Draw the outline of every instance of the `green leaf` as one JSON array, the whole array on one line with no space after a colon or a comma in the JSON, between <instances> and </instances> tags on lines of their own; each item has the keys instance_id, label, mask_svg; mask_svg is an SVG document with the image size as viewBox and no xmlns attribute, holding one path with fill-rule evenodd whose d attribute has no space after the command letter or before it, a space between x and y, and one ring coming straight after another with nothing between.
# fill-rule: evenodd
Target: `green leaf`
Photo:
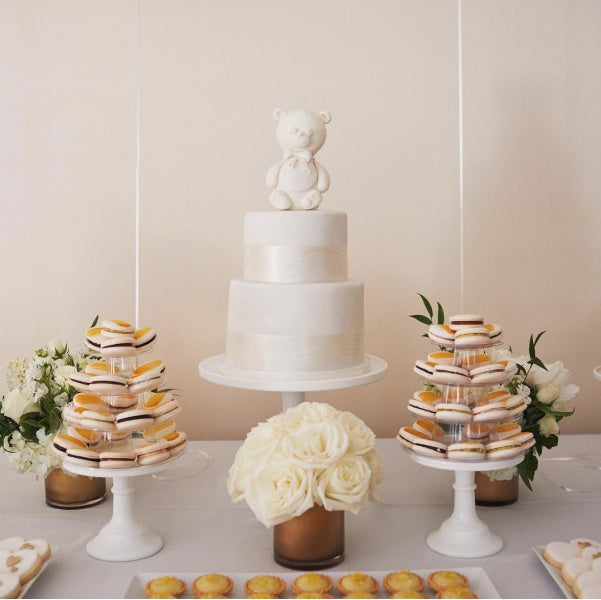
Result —
<instances>
[{"instance_id":1,"label":"green leaf","mask_svg":"<svg viewBox=\"0 0 601 600\"><path fill-rule=\"evenodd\" d=\"M548 370L544 363L537 357L535 355L534 358L533 356L529 362L532 364L535 364L545 370Z\"/></svg>"},{"instance_id":2,"label":"green leaf","mask_svg":"<svg viewBox=\"0 0 601 600\"><path fill-rule=\"evenodd\" d=\"M443 324L444 322L444 312L443 308L439 302L437 302L438 310L438 324Z\"/></svg>"},{"instance_id":3,"label":"green leaf","mask_svg":"<svg viewBox=\"0 0 601 600\"><path fill-rule=\"evenodd\" d=\"M531 359L535 357L535 347L532 334L531 336L530 334L529 345L529 355Z\"/></svg>"},{"instance_id":4,"label":"green leaf","mask_svg":"<svg viewBox=\"0 0 601 600\"><path fill-rule=\"evenodd\" d=\"M433 314L433 310L431 304L427 298L423 295L419 293L418 294L421 298L423 303L430 318L432 318Z\"/></svg>"},{"instance_id":5,"label":"green leaf","mask_svg":"<svg viewBox=\"0 0 601 600\"><path fill-rule=\"evenodd\" d=\"M91 328L95 327L97 324L99 319L99 315L96 315L90 327Z\"/></svg>"},{"instance_id":6,"label":"green leaf","mask_svg":"<svg viewBox=\"0 0 601 600\"><path fill-rule=\"evenodd\" d=\"M538 334L537 335L534 341L534 345L535 347L539 340L545 332L546 331L543 331Z\"/></svg>"},{"instance_id":7,"label":"green leaf","mask_svg":"<svg viewBox=\"0 0 601 600\"><path fill-rule=\"evenodd\" d=\"M420 315L414 314L416 315L409 315L410 317L415 319L422 323L429 325L432 323L431 319L424 315Z\"/></svg>"},{"instance_id":8,"label":"green leaf","mask_svg":"<svg viewBox=\"0 0 601 600\"><path fill-rule=\"evenodd\" d=\"M538 467L538 460L531 448L525 455L523 460L518 466L518 472L522 480L528 489L532 491L532 485L531 483L534 478L535 473Z\"/></svg>"}]
</instances>

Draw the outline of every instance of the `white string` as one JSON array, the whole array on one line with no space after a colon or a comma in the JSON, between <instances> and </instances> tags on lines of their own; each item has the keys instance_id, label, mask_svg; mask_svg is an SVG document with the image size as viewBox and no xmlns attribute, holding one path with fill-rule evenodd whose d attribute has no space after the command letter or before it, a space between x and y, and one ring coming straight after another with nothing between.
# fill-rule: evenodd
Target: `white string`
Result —
<instances>
[{"instance_id":1,"label":"white string","mask_svg":"<svg viewBox=\"0 0 601 600\"><path fill-rule=\"evenodd\" d=\"M459 249L460 271L460 312L465 311L464 302L465 298L464 279L464 201L463 162L463 85L462 62L462 0L458 0L458 98L459 120Z\"/></svg>"},{"instance_id":2,"label":"white string","mask_svg":"<svg viewBox=\"0 0 601 600\"><path fill-rule=\"evenodd\" d=\"M141 68L140 35L140 11L141 9L140 0L137 1L137 27L136 70L136 156L135 179L135 324L136 330L139 326L140 292L140 126Z\"/></svg>"}]
</instances>

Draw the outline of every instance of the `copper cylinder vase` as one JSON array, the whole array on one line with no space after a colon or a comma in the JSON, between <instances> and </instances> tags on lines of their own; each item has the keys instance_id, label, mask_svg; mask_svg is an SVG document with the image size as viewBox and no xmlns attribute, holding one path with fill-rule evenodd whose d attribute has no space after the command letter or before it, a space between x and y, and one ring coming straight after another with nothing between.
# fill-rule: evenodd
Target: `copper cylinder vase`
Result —
<instances>
[{"instance_id":1,"label":"copper cylinder vase","mask_svg":"<svg viewBox=\"0 0 601 600\"><path fill-rule=\"evenodd\" d=\"M75 509L93 506L103 501L106 497L106 482L105 478L93 478L82 475L71 475L66 473L61 469L54 469L46 478L44 482L46 504L54 508L67 509Z\"/></svg>"},{"instance_id":2,"label":"copper cylinder vase","mask_svg":"<svg viewBox=\"0 0 601 600\"><path fill-rule=\"evenodd\" d=\"M285 567L297 570L315 570L328 568L341 563L344 559L344 511L327 511L321 506L315 505L301 515L274 527L273 534L274 561Z\"/></svg>"},{"instance_id":3,"label":"copper cylinder vase","mask_svg":"<svg viewBox=\"0 0 601 600\"><path fill-rule=\"evenodd\" d=\"M476 504L482 506L502 506L511 504L517 502L519 491L519 478L516 474L512 479L506 480L492 480L487 476L485 472L475 472L475 485L476 483L475 498Z\"/></svg>"}]
</instances>

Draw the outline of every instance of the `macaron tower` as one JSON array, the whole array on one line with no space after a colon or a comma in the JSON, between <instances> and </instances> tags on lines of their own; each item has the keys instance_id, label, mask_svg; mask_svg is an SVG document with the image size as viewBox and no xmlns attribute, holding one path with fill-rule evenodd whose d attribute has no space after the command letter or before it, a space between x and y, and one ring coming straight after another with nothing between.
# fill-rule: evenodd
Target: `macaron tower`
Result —
<instances>
[{"instance_id":1,"label":"macaron tower","mask_svg":"<svg viewBox=\"0 0 601 600\"><path fill-rule=\"evenodd\" d=\"M408 402L408 411L418 419L411 427L401 427L396 439L411 452L437 458L471 462L516 456L523 453L534 444L533 434L522 431L518 422L527 405L525 397L511 394L503 387L517 372L516 365L507 360L495 361L492 349L501 343L502 330L499 325L488 322L479 314L458 314L450 317L447 323L430 325L428 333L431 342L439 347L424 358L415 361L414 370L424 384Z\"/></svg>"},{"instance_id":2,"label":"macaron tower","mask_svg":"<svg viewBox=\"0 0 601 600\"><path fill-rule=\"evenodd\" d=\"M104 319L99 326L88 329L85 334L85 344L89 352L95 359L88 364L83 372L75 372L69 376L69 382L78 392L63 410L63 419L66 430L56 435L53 447L55 452L63 461L82 466L115 469L132 468L162 462L183 453L187 443L185 434L176 430L175 417L182 411L179 402L169 391L160 389L165 382L165 364L159 359L143 361L141 357L152 350L157 336L153 327L136 328L128 321Z\"/></svg>"}]
</instances>

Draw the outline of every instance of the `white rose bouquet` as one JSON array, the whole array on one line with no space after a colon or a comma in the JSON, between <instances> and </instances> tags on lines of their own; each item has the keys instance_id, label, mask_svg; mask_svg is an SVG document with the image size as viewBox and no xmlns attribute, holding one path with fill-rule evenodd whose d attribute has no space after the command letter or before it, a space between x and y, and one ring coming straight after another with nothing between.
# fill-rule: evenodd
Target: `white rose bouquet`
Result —
<instances>
[{"instance_id":1,"label":"white rose bouquet","mask_svg":"<svg viewBox=\"0 0 601 600\"><path fill-rule=\"evenodd\" d=\"M77 370L76 360L70 353L66 344L58 340L53 340L45 347L38 349L30 359L18 358L8 364L6 375L9 390L0 401L0 451L7 455L12 466L19 472L31 472L44 478L54 469L60 467L60 461L52 450L52 441L54 433L58 431L62 424L61 410L64 405L72 399L77 391L68 384L68 375Z\"/></svg>"},{"instance_id":2,"label":"white rose bouquet","mask_svg":"<svg viewBox=\"0 0 601 600\"><path fill-rule=\"evenodd\" d=\"M356 514L376 498L375 489L382 479L381 461L374 448L375 436L362 420L351 413L340 411L327 404L304 402L255 426L249 433L237 453L228 477L228 490L234 502L245 500L259 521L268 527L280 524L304 513L316 503L329 511L347 510Z\"/></svg>"}]
</instances>

